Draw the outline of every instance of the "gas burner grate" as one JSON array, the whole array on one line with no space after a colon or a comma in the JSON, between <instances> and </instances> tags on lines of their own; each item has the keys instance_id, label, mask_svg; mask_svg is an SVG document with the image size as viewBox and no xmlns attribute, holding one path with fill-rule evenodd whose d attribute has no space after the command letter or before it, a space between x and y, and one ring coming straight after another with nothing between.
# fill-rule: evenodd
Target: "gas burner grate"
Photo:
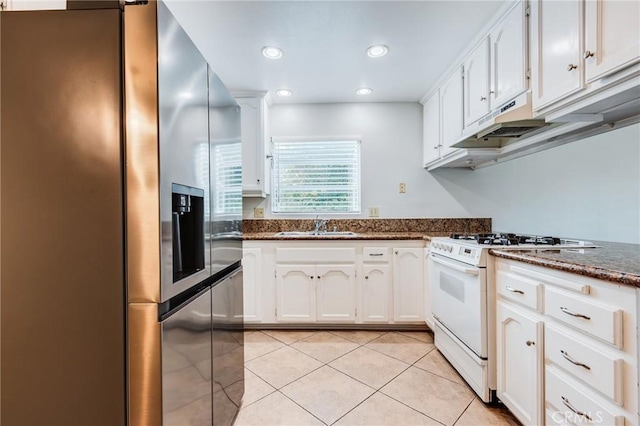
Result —
<instances>
[{"instance_id":1,"label":"gas burner grate","mask_svg":"<svg viewBox=\"0 0 640 426\"><path fill-rule=\"evenodd\" d=\"M482 245L500 245L504 246L511 245L518 245L519 241L515 234L507 233L494 233L490 234L478 234L478 243Z\"/></svg>"},{"instance_id":2,"label":"gas burner grate","mask_svg":"<svg viewBox=\"0 0 640 426\"><path fill-rule=\"evenodd\" d=\"M477 241L478 239L478 234L469 234L451 233L450 238L457 240L464 240Z\"/></svg>"},{"instance_id":3,"label":"gas burner grate","mask_svg":"<svg viewBox=\"0 0 640 426\"><path fill-rule=\"evenodd\" d=\"M560 239L555 237L541 236L517 235L518 243L521 244L545 245L558 245L561 243Z\"/></svg>"}]
</instances>

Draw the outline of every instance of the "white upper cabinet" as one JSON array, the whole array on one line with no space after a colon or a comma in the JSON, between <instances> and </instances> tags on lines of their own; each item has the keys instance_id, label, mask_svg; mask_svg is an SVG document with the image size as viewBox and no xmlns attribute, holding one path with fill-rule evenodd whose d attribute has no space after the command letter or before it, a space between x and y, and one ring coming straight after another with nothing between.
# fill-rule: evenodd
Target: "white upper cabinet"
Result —
<instances>
[{"instance_id":1,"label":"white upper cabinet","mask_svg":"<svg viewBox=\"0 0 640 426\"><path fill-rule=\"evenodd\" d=\"M490 47L489 40L487 37L479 44L463 64L464 76L464 125L466 127L478 120L490 112L489 87L489 77Z\"/></svg>"},{"instance_id":2,"label":"white upper cabinet","mask_svg":"<svg viewBox=\"0 0 640 426\"><path fill-rule=\"evenodd\" d=\"M441 146L440 135L440 103L439 94L435 93L423 106L423 167L440 157L440 150Z\"/></svg>"},{"instance_id":3,"label":"white upper cabinet","mask_svg":"<svg viewBox=\"0 0 640 426\"><path fill-rule=\"evenodd\" d=\"M461 136L463 125L463 86L462 69L458 68L445 82L439 89L441 142L442 144L441 151L441 155L444 156L456 150L450 146L457 142Z\"/></svg>"},{"instance_id":4,"label":"white upper cabinet","mask_svg":"<svg viewBox=\"0 0 640 426\"><path fill-rule=\"evenodd\" d=\"M583 55L585 67L586 79L588 83L640 61L640 2L636 1L608 0L585 0L585 45Z\"/></svg>"},{"instance_id":5,"label":"white upper cabinet","mask_svg":"<svg viewBox=\"0 0 640 426\"><path fill-rule=\"evenodd\" d=\"M533 109L537 110L561 99L584 88L584 82L582 68L583 39L582 34L582 2L575 0L568 1L539 0L531 2L531 57L532 69Z\"/></svg>"},{"instance_id":6,"label":"white upper cabinet","mask_svg":"<svg viewBox=\"0 0 640 426\"><path fill-rule=\"evenodd\" d=\"M268 133L268 106L264 95L247 96L235 95L236 101L241 108L242 155L243 177L243 186L242 191L243 197L264 197L270 193L270 178L271 174L270 143Z\"/></svg>"},{"instance_id":7,"label":"white upper cabinet","mask_svg":"<svg viewBox=\"0 0 640 426\"><path fill-rule=\"evenodd\" d=\"M519 1L494 28L491 32L489 38L491 46L491 75L490 106L493 110L528 89L527 71L528 65L526 11L526 5L525 1Z\"/></svg>"}]
</instances>

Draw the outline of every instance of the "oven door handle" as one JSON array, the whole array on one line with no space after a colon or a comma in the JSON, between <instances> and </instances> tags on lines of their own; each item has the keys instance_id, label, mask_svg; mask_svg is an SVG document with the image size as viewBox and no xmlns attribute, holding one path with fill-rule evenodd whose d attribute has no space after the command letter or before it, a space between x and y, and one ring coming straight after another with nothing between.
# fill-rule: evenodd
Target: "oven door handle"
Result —
<instances>
[{"instance_id":1,"label":"oven door handle","mask_svg":"<svg viewBox=\"0 0 640 426\"><path fill-rule=\"evenodd\" d=\"M462 272L466 274L475 276L479 275L479 269L475 268L466 268L462 266L445 261L440 258L437 258L433 255L431 255L431 260L437 263L455 270Z\"/></svg>"}]
</instances>

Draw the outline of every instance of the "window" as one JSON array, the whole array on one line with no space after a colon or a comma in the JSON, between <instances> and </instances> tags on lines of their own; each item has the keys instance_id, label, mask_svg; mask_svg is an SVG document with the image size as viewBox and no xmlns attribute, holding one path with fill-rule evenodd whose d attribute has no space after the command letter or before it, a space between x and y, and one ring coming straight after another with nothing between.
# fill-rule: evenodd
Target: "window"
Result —
<instances>
[{"instance_id":1,"label":"window","mask_svg":"<svg viewBox=\"0 0 640 426\"><path fill-rule=\"evenodd\" d=\"M212 163L214 179L214 216L221 216L231 214L241 214L242 210L242 173L241 142L233 142L231 143L221 143L213 145L212 152L213 159Z\"/></svg>"},{"instance_id":2,"label":"window","mask_svg":"<svg viewBox=\"0 0 640 426\"><path fill-rule=\"evenodd\" d=\"M291 140L273 140L273 150L272 211L283 213L360 213L360 140L344 140L315 140L311 141Z\"/></svg>"}]
</instances>

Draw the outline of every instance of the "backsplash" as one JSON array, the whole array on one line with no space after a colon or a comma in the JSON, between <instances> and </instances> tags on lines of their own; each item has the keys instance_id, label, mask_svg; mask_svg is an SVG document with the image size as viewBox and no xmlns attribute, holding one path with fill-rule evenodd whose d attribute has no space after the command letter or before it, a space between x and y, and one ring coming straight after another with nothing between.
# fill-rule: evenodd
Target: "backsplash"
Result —
<instances>
[{"instance_id":1,"label":"backsplash","mask_svg":"<svg viewBox=\"0 0 640 426\"><path fill-rule=\"evenodd\" d=\"M372 232L388 233L397 232L420 232L435 236L447 235L453 232L464 233L487 233L492 231L492 218L422 218L410 219L404 218L402 219L328 219L328 229L333 230L335 226L338 231L349 231L361 233ZM313 230L313 219L243 219L243 232L248 233L257 233L291 231L304 231Z\"/></svg>"}]
</instances>

